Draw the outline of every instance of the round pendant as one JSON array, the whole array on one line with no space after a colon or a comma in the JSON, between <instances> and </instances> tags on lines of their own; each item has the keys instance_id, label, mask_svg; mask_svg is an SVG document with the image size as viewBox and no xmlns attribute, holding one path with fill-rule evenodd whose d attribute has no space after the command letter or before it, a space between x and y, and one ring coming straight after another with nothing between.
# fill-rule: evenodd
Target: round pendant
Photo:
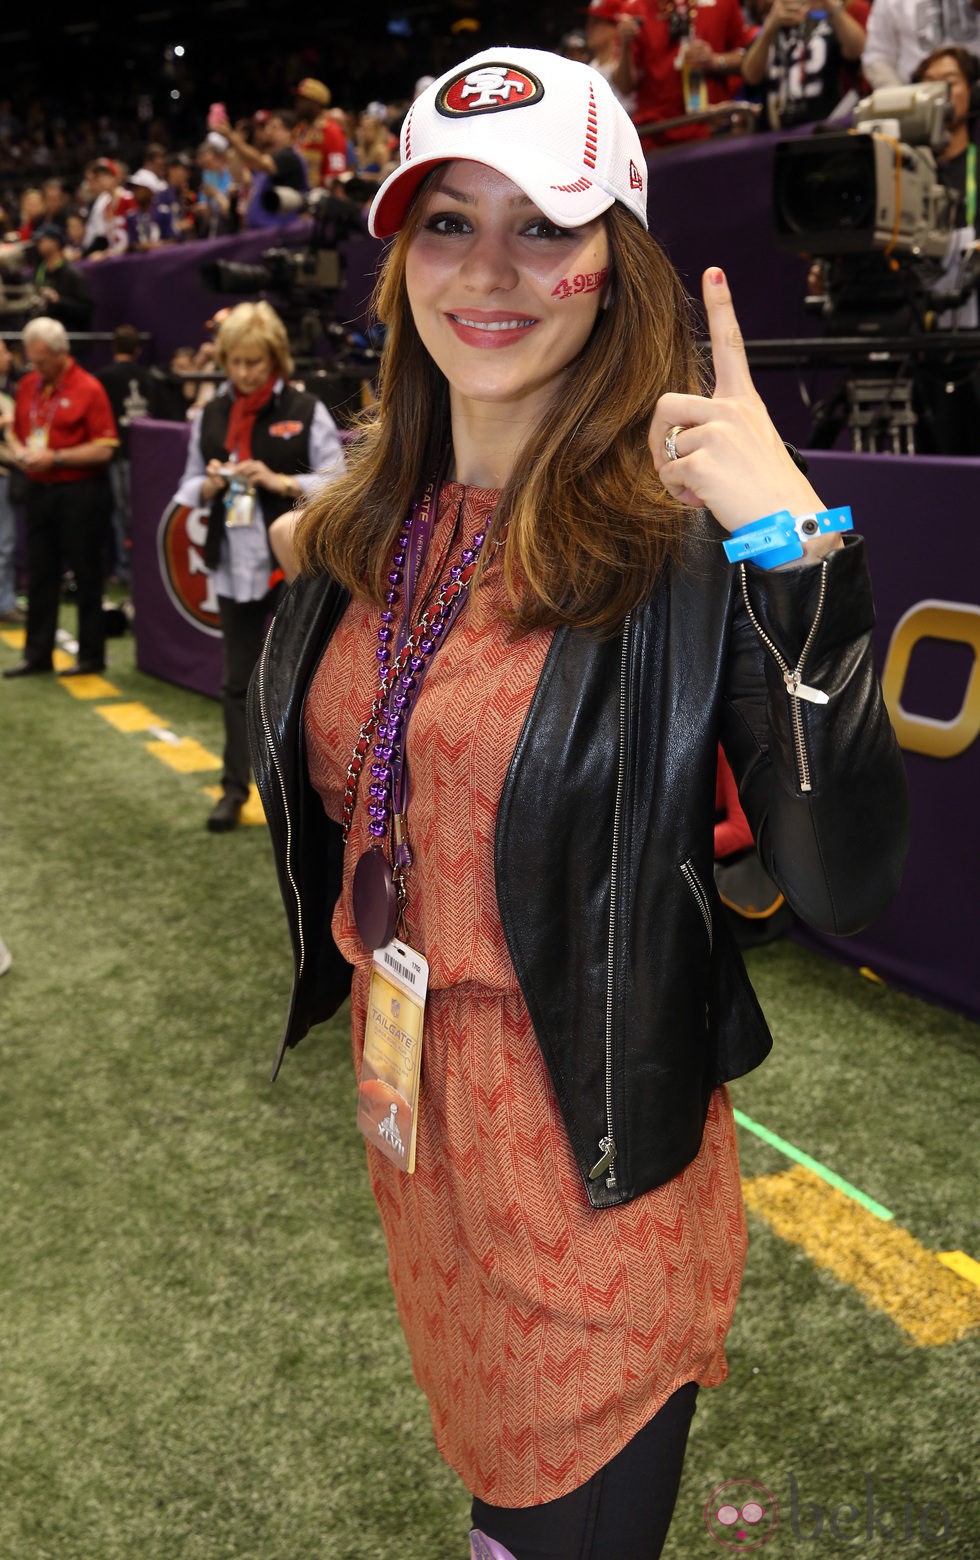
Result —
<instances>
[{"instance_id":1,"label":"round pendant","mask_svg":"<svg viewBox=\"0 0 980 1560\"><path fill-rule=\"evenodd\" d=\"M354 917L358 932L365 947L371 950L386 946L394 936L398 915L397 894L391 868L380 846L372 846L361 855L355 868L352 887Z\"/></svg>"}]
</instances>

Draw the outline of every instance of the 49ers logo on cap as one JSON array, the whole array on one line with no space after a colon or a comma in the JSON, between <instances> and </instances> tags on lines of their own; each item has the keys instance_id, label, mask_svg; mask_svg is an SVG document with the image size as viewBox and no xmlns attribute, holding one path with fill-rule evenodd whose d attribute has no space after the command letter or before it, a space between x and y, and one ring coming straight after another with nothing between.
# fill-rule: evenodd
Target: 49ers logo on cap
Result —
<instances>
[{"instance_id":1,"label":"49ers logo on cap","mask_svg":"<svg viewBox=\"0 0 980 1560\"><path fill-rule=\"evenodd\" d=\"M220 619L214 579L204 564L204 549L207 533L209 510L171 502L162 516L158 528L158 554L161 577L171 602L181 616L207 634L217 636L221 634Z\"/></svg>"},{"instance_id":2,"label":"49ers logo on cap","mask_svg":"<svg viewBox=\"0 0 980 1560\"><path fill-rule=\"evenodd\" d=\"M540 81L532 75L502 62L492 62L459 74L438 95L436 105L438 112L450 118L493 112L524 106L538 101L544 96L544 89Z\"/></svg>"}]
</instances>

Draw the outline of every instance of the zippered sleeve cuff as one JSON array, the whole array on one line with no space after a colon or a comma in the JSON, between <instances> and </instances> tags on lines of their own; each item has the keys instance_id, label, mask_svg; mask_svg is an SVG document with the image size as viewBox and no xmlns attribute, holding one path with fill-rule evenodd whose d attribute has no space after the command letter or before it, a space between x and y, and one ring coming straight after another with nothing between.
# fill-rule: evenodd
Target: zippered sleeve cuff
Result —
<instances>
[{"instance_id":1,"label":"zippered sleeve cuff","mask_svg":"<svg viewBox=\"0 0 980 1560\"><path fill-rule=\"evenodd\" d=\"M748 598L760 624L789 663L795 667L819 613L819 620L806 656L809 668L817 666L836 648L873 629L876 618L863 538L852 533L844 537L844 546L827 554L827 585L821 610L820 603L823 570L820 564L782 571L768 571L747 562L744 566Z\"/></svg>"}]
</instances>

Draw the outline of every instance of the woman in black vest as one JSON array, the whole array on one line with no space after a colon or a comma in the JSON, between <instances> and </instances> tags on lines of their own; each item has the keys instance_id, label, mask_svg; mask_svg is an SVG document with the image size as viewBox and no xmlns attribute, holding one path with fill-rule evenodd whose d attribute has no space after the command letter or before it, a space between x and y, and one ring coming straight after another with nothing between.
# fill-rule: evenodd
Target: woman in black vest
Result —
<instances>
[{"instance_id":1,"label":"woman in black vest","mask_svg":"<svg viewBox=\"0 0 980 1560\"><path fill-rule=\"evenodd\" d=\"M249 791L250 767L245 720L245 695L283 575L269 549L268 530L274 520L343 467L343 457L337 428L322 402L287 383L294 368L283 323L267 302L238 304L226 317L216 339L217 363L228 373L228 385L204 410L193 430L177 502L210 510L204 560L214 576L224 643L222 691L225 735L221 797L206 821L211 832L234 829Z\"/></svg>"}]
</instances>

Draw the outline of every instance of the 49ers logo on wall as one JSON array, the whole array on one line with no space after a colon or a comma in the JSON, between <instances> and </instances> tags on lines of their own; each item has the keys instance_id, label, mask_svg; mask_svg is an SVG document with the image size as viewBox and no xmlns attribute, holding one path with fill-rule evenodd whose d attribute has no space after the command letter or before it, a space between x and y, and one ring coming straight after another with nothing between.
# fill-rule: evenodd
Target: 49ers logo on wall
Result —
<instances>
[{"instance_id":1,"label":"49ers logo on wall","mask_svg":"<svg viewBox=\"0 0 980 1560\"><path fill-rule=\"evenodd\" d=\"M465 115L493 112L525 106L541 99L544 94L543 86L536 77L502 62L492 62L458 75L439 94L436 103L437 110L445 116L453 118Z\"/></svg>"},{"instance_id":2,"label":"49ers logo on wall","mask_svg":"<svg viewBox=\"0 0 980 1560\"><path fill-rule=\"evenodd\" d=\"M213 576L207 571L204 561L204 549L209 514L208 510L172 502L163 513L158 530L158 553L161 575L171 601L185 619L208 634L220 637L221 632L217 598Z\"/></svg>"}]
</instances>

